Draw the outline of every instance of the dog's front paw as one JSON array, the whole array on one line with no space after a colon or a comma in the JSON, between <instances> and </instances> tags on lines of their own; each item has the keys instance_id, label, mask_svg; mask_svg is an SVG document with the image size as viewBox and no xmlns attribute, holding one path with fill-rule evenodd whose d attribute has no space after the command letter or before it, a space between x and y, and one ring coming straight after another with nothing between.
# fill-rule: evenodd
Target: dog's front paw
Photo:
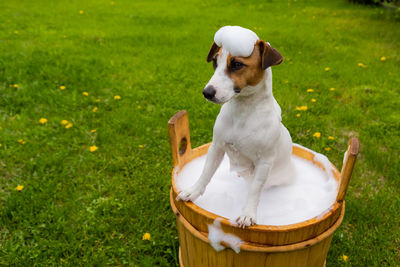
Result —
<instances>
[{"instance_id":1,"label":"dog's front paw","mask_svg":"<svg viewBox=\"0 0 400 267\"><path fill-rule=\"evenodd\" d=\"M256 217L255 215L245 214L243 215L242 215L236 219L236 222L240 228L245 228L256 224Z\"/></svg>"},{"instance_id":2,"label":"dog's front paw","mask_svg":"<svg viewBox=\"0 0 400 267\"><path fill-rule=\"evenodd\" d=\"M193 186L189 188L180 192L177 197L177 200L189 201L193 201L203 194L204 190L204 189L199 188Z\"/></svg>"}]
</instances>

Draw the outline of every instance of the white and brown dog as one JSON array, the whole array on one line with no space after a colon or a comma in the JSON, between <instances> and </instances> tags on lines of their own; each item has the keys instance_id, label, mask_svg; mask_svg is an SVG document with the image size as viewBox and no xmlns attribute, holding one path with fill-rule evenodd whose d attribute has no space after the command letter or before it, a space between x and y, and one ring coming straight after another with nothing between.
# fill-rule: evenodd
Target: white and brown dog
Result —
<instances>
[{"instance_id":1,"label":"white and brown dog","mask_svg":"<svg viewBox=\"0 0 400 267\"><path fill-rule=\"evenodd\" d=\"M231 170L237 171L239 175L251 180L247 201L241 216L236 221L240 227L244 227L256 224L257 208L263 188L290 183L294 177L294 168L291 161L292 141L289 133L281 121L281 110L272 93L272 77L271 66L280 64L283 60L282 55L268 43L260 39L252 31L236 26L227 26L222 28L216 33L213 44L207 57L207 62L213 61L215 72L203 91L205 98L217 104L223 104L214 126L212 143L207 154L207 159L202 174L195 184L186 190L180 192L178 198L187 201L192 201L204 193L207 185L217 169L226 153L230 160Z\"/></svg>"}]
</instances>

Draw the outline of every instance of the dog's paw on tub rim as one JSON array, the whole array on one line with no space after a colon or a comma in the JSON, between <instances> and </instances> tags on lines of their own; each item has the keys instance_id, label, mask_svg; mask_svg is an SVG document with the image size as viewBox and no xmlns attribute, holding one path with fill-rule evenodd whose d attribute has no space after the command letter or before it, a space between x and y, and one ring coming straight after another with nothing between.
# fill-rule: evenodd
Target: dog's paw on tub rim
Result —
<instances>
[{"instance_id":1,"label":"dog's paw on tub rim","mask_svg":"<svg viewBox=\"0 0 400 267\"><path fill-rule=\"evenodd\" d=\"M204 191L205 190L193 189L188 188L190 189L180 191L177 196L176 199L177 200L188 201L192 201L192 202L202 195Z\"/></svg>"},{"instance_id":2,"label":"dog's paw on tub rim","mask_svg":"<svg viewBox=\"0 0 400 267\"><path fill-rule=\"evenodd\" d=\"M237 226L244 229L245 228L254 225L256 225L256 221L255 216L247 215L241 215L235 221Z\"/></svg>"}]
</instances>

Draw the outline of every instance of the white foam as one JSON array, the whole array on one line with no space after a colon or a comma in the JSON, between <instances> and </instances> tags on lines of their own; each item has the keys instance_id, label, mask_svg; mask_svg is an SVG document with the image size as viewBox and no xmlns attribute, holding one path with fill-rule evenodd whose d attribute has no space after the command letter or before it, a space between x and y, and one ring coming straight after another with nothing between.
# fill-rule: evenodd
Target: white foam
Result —
<instances>
[{"instance_id":1,"label":"white foam","mask_svg":"<svg viewBox=\"0 0 400 267\"><path fill-rule=\"evenodd\" d=\"M240 251L240 247L243 242L240 238L234 235L229 233L225 233L221 228L221 225L219 220L214 220L213 224L208 225L208 238L212 247L217 251L220 251L226 248L220 243L223 242L231 248L237 253L241 252Z\"/></svg>"},{"instance_id":2,"label":"white foam","mask_svg":"<svg viewBox=\"0 0 400 267\"><path fill-rule=\"evenodd\" d=\"M263 190L258 208L257 219L257 224L268 225L286 225L301 222L322 215L327 212L336 199L338 185L332 174L331 170L332 166L326 157L316 156L321 159L327 171L325 172L320 168L308 161L293 155L293 160L296 170L296 176L292 185L278 186ZM236 173L229 170L229 158L225 156L220 166L211 180L203 195L194 201L194 203L204 209L228 219L232 222L241 215L243 209L246 202L249 189L249 183L242 178L238 177ZM206 156L197 158L185 165L175 180L177 189L180 190L187 188L195 183L202 171L205 162ZM312 151L315 155L319 153Z\"/></svg>"},{"instance_id":3,"label":"white foam","mask_svg":"<svg viewBox=\"0 0 400 267\"><path fill-rule=\"evenodd\" d=\"M224 26L217 31L214 37L214 42L220 47L227 51L233 56L237 56L246 57L250 56L254 48L256 41L259 40L258 36L252 31L248 29L237 26Z\"/></svg>"}]
</instances>

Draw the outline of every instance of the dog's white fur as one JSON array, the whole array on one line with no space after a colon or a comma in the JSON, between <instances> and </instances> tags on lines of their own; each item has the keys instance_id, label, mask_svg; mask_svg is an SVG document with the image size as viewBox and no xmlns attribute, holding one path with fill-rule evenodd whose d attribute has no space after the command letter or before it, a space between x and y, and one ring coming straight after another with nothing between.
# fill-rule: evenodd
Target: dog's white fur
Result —
<instances>
[{"instance_id":1,"label":"dog's white fur","mask_svg":"<svg viewBox=\"0 0 400 267\"><path fill-rule=\"evenodd\" d=\"M216 90L214 102L223 104L214 126L212 143L209 149L206 162L201 176L193 186L179 193L178 198L185 201L194 200L204 193L207 185L217 169L226 153L230 160L231 170L237 171L239 175L251 180L248 198L242 214L236 221L240 227L245 227L256 223L257 209L262 189L266 187L291 183L293 176L294 168L291 161L292 141L288 131L281 122L281 110L272 93L272 73L270 67L266 69L263 79L257 85L244 87L238 95L233 89L233 82L226 73L228 52L223 49L217 60L218 66L206 87L212 85Z\"/></svg>"}]
</instances>

